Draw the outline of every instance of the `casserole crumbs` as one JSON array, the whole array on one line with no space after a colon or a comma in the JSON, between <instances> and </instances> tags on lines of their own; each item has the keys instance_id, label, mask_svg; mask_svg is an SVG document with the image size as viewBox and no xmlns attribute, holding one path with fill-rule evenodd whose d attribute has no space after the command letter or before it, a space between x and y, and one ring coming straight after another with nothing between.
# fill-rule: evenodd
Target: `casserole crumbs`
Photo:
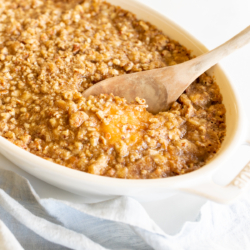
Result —
<instances>
[{"instance_id":1,"label":"casserole crumbs","mask_svg":"<svg viewBox=\"0 0 250 250\"><path fill-rule=\"evenodd\" d=\"M83 92L94 84L109 77L174 65L191 59L189 51L177 42L170 39L150 23L137 19L134 14L120 8L98 0L89 1L61 0L2 0L0 6L0 135L22 148L36 155L67 167L94 174L112 177L138 179L159 178L184 174L200 168L217 153L225 136L225 109L219 89L210 76L203 74L195 81L189 87L172 106L169 111L153 115L147 112L145 100L136 97L135 103L128 103L125 99L111 95L90 96L86 99L81 96Z\"/></svg>"}]
</instances>

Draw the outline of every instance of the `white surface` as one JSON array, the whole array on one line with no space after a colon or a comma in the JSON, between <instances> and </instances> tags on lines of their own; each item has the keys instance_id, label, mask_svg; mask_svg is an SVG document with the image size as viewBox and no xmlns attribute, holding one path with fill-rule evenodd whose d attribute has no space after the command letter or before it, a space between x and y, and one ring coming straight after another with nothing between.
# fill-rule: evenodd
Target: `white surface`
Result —
<instances>
[{"instance_id":1,"label":"white surface","mask_svg":"<svg viewBox=\"0 0 250 250\"><path fill-rule=\"evenodd\" d=\"M222 1L210 0L209 2L204 0L193 0L187 1L175 0L140 0L144 3L164 14L170 18L196 37L209 48L212 49L231 37L250 24L250 4L248 0L235 1ZM194 220L198 213L201 205L206 201L203 199L188 195L177 195L167 200L154 203L143 203L144 206L154 220L168 233L174 234L178 231L185 221L190 220ZM231 78L237 83L245 106L250 108L250 99L248 96L250 92L250 45L223 60L222 65ZM1 167L12 169L29 179L35 190L42 198L49 197L71 201L79 203L84 202L81 197L61 190L41 181L17 168L3 157L0 157ZM229 164L241 164L245 163L250 152L249 148L244 148L235 154ZM248 108L246 110L248 117L250 117L250 109ZM244 157L238 154L244 152Z\"/></svg>"}]
</instances>

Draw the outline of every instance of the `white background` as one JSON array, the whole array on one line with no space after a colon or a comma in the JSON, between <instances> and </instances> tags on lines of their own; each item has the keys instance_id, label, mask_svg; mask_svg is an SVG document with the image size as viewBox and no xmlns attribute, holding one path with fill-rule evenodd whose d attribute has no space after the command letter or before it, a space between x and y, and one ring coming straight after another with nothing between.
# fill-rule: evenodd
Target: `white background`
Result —
<instances>
[{"instance_id":1,"label":"white background","mask_svg":"<svg viewBox=\"0 0 250 250\"><path fill-rule=\"evenodd\" d=\"M164 14L177 23L203 43L207 48L212 49L229 39L250 24L250 0L170 0L139 0ZM144 206L152 218L164 229L166 233L174 234L178 232L186 220L194 220L199 212L201 205L205 203L205 199L188 195L180 194L165 201L161 201L154 203L143 203ZM233 81L241 94L247 116L250 118L250 44L242 49L229 56L221 62L222 66ZM41 198L47 198L49 197L81 203L85 201L80 197L58 189L33 177L16 167L6 159L0 155L0 168L11 169L29 179L34 188ZM244 164L250 159L250 149L243 147L236 152L234 156L230 159L228 164Z\"/></svg>"}]
</instances>

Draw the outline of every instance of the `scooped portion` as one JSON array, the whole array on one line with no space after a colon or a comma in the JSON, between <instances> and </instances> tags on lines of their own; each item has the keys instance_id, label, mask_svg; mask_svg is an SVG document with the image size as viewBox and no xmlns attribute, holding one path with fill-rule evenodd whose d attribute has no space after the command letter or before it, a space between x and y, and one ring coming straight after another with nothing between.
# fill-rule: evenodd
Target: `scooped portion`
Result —
<instances>
[{"instance_id":1,"label":"scooped portion","mask_svg":"<svg viewBox=\"0 0 250 250\"><path fill-rule=\"evenodd\" d=\"M211 105L206 109L207 102L204 102L204 95L215 93L218 88L216 84L204 87L201 83L191 86L186 91L172 107L169 111L154 115L146 111L147 106L144 100L137 97L134 103L128 103L125 99L111 95L90 96L86 99L81 97L76 101L78 109L70 112L67 129L63 130L59 125L60 120L55 118L49 119L50 129L43 128L45 141L37 140L29 143L26 149L44 158L61 164L71 168L98 175L113 177L139 179L168 177L183 174L199 168L205 164L219 149L225 133L224 106L220 104ZM57 105L61 106L63 101L58 101ZM219 95L214 95L215 99ZM65 103L65 108L69 106ZM16 140L11 140L16 144Z\"/></svg>"},{"instance_id":2,"label":"scooped portion","mask_svg":"<svg viewBox=\"0 0 250 250\"><path fill-rule=\"evenodd\" d=\"M159 178L187 173L203 166L219 149L225 132L224 116L225 112L224 106L220 104L210 106L206 111L201 108L195 108L190 98L190 96L197 105L204 104L204 97L205 93L198 90L203 86L196 85L197 88L190 87L180 98L179 103L174 103L171 110L154 115L146 111L147 106L144 100L137 97L134 103L128 103L125 99L111 95L90 96L86 101L87 105L83 110L73 114L70 119L79 120L84 116L86 120L80 125L77 134L77 138L84 141L80 159L70 158L67 162L73 167L89 173L113 177L124 178L142 179L149 178ZM218 86L214 85L209 91L216 90Z\"/></svg>"}]
</instances>

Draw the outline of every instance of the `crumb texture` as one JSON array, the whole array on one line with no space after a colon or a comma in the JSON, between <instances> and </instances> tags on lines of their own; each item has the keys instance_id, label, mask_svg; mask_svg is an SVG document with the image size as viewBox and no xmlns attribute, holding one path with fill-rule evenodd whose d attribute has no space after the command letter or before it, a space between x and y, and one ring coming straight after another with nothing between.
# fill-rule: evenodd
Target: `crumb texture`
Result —
<instances>
[{"instance_id":1,"label":"crumb texture","mask_svg":"<svg viewBox=\"0 0 250 250\"><path fill-rule=\"evenodd\" d=\"M194 81L173 105L169 111L153 115L147 112L145 100L138 98L133 103L129 103L123 98L110 95L91 96L86 99L81 95L85 90L101 80L111 77L178 64L190 59L190 52L177 42L172 40L148 22L137 19L135 15L120 8L98 0L88 1L46 0L2 0L0 6L0 135L22 148L38 156L70 168L94 174L112 177L134 179L160 178L183 174L200 168L214 156L220 147L225 135L225 110L219 88L210 76L204 74Z\"/></svg>"}]
</instances>

